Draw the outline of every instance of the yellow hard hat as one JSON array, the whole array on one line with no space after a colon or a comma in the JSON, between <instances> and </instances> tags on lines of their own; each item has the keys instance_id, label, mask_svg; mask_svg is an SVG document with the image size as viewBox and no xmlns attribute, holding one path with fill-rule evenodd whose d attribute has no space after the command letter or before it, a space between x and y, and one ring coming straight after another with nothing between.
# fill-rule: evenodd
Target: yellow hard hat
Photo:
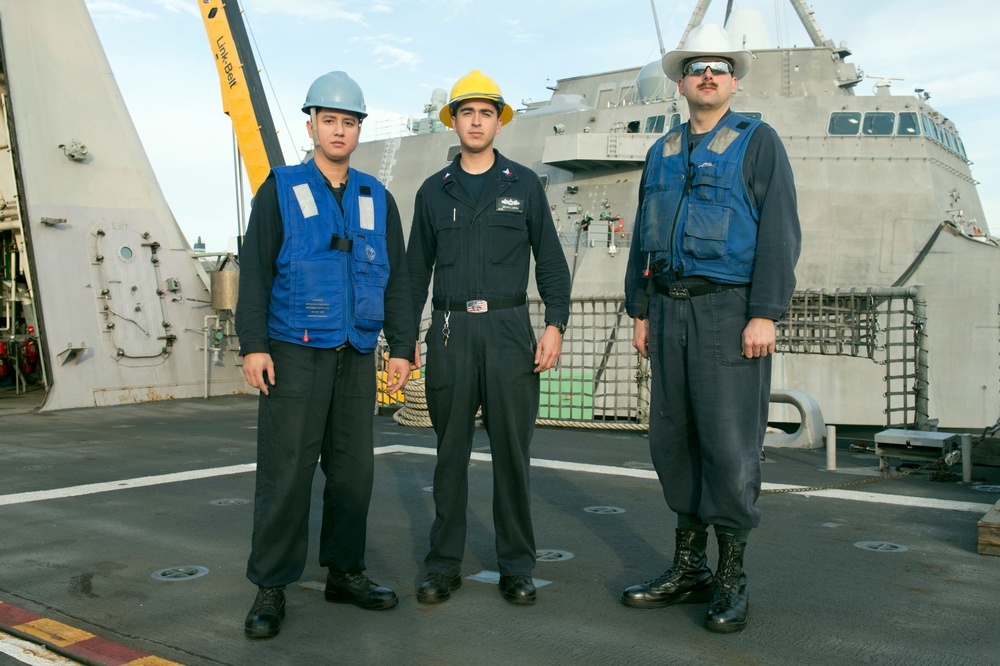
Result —
<instances>
[{"instance_id":1,"label":"yellow hard hat","mask_svg":"<svg viewBox=\"0 0 1000 666\"><path fill-rule=\"evenodd\" d=\"M441 109L439 115L440 120L448 127L453 127L452 116L460 102L471 99L487 99L497 104L502 123L506 124L513 118L513 108L506 104L499 87L496 82L478 70L474 70L459 79L453 86L448 105Z\"/></svg>"}]
</instances>

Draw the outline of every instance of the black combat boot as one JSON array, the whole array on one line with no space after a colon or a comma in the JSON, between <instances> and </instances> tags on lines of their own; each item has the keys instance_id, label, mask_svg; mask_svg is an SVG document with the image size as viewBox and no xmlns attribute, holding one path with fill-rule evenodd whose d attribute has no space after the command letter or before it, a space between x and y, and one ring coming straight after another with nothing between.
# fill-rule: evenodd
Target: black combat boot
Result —
<instances>
[{"instance_id":1,"label":"black combat boot","mask_svg":"<svg viewBox=\"0 0 1000 666\"><path fill-rule=\"evenodd\" d=\"M281 624L285 614L285 605L284 586L278 587L260 587L254 603L245 620L245 635L249 638L269 638L275 636L279 633Z\"/></svg>"},{"instance_id":2,"label":"black combat boot","mask_svg":"<svg viewBox=\"0 0 1000 666\"><path fill-rule=\"evenodd\" d=\"M708 601L712 597L713 583L713 575L707 564L705 551L707 542L707 532L676 528L676 545L673 566L656 579L632 586L623 591L621 600L624 605L637 608L658 608L680 603L695 603Z\"/></svg>"},{"instance_id":3,"label":"black combat boot","mask_svg":"<svg viewBox=\"0 0 1000 666\"><path fill-rule=\"evenodd\" d=\"M740 631L746 626L748 613L749 600L747 586L747 579L743 570L743 563L746 541L739 542L734 534L717 534L719 550L719 562L715 577L715 590L708 611L705 625L708 630L721 633L731 633Z\"/></svg>"}]
</instances>

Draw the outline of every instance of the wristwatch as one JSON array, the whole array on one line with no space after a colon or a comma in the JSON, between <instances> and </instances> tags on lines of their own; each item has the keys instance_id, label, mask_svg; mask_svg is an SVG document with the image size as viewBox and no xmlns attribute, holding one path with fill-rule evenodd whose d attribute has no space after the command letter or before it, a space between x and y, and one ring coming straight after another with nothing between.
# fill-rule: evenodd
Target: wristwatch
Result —
<instances>
[{"instance_id":1,"label":"wristwatch","mask_svg":"<svg viewBox=\"0 0 1000 666\"><path fill-rule=\"evenodd\" d=\"M564 335L566 328L566 323L561 321L556 322L546 322L546 326L556 327L561 335Z\"/></svg>"}]
</instances>

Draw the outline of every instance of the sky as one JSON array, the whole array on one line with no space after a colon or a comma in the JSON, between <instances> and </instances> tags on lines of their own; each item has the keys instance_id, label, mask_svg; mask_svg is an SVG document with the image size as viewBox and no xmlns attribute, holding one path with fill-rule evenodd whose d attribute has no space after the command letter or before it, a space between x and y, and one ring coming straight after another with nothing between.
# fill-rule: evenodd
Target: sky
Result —
<instances>
[{"instance_id":1,"label":"sky","mask_svg":"<svg viewBox=\"0 0 1000 666\"><path fill-rule=\"evenodd\" d=\"M493 3L458 0L371 0L359 3L336 0L241 0L286 162L298 162L309 143L301 106L311 81L330 70L344 70L362 86L369 114L362 130L362 140L375 138L376 127L412 115L420 116L434 88L449 90L455 81L472 69L481 69L498 82L507 101L515 105L548 99L556 79L644 65L660 57L650 3L645 0L509 0ZM239 225L231 123L223 113L218 74L196 0L85 0L118 84L170 209L192 245L200 236L209 252L230 249ZM1000 141L996 126L1000 92L995 72L1000 19L995 0L815 0L809 4L825 37L852 49L850 60L868 74L903 78L892 83L896 94L923 88L931 94L930 105L955 123L964 143L993 234L1000 236ZM736 0L734 8L760 10L775 46L808 46L811 42L788 0ZM696 3L692 0L655 0L666 50L675 48ZM705 22L723 23L726 1L715 0ZM868 79L858 85L856 94L870 94L875 81Z\"/></svg>"}]
</instances>

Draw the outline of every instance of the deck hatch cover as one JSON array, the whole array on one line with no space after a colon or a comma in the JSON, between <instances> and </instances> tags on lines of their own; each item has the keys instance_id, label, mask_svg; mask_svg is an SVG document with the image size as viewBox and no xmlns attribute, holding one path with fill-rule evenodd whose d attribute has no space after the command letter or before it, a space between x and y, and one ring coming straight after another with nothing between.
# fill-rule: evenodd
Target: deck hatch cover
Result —
<instances>
[{"instance_id":1,"label":"deck hatch cover","mask_svg":"<svg viewBox=\"0 0 1000 666\"><path fill-rule=\"evenodd\" d=\"M207 568L199 566L179 566L162 569L153 573L152 577L157 580L169 582L174 582L194 579L206 575L209 571Z\"/></svg>"},{"instance_id":2,"label":"deck hatch cover","mask_svg":"<svg viewBox=\"0 0 1000 666\"><path fill-rule=\"evenodd\" d=\"M906 546L889 542L881 541L861 541L854 544L857 548L878 552L905 552L909 550Z\"/></svg>"}]
</instances>

